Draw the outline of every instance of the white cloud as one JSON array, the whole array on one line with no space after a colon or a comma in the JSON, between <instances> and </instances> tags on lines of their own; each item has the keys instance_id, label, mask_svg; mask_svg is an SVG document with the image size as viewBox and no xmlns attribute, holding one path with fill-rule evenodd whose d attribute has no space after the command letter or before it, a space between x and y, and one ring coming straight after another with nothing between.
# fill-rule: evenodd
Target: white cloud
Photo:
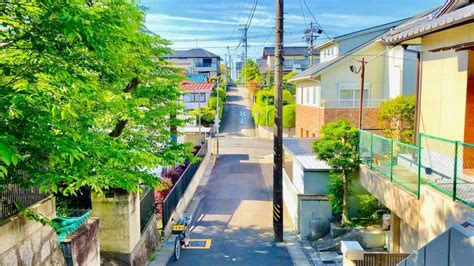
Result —
<instances>
[{"instance_id":1,"label":"white cloud","mask_svg":"<svg viewBox=\"0 0 474 266\"><path fill-rule=\"evenodd\" d=\"M210 24L232 25L236 25L236 21L223 20L211 19L196 18L188 17L174 16L163 14L158 13L154 13L152 14L147 14L146 17L146 21L147 25L149 25L155 23L162 22L160 21L174 22L178 21L195 23Z\"/></svg>"}]
</instances>

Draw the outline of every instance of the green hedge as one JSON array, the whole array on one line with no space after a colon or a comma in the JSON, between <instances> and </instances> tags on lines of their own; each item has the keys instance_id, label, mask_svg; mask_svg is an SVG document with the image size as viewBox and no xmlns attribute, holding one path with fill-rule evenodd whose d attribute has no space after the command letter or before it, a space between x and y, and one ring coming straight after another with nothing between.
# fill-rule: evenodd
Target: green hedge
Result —
<instances>
[{"instance_id":1,"label":"green hedge","mask_svg":"<svg viewBox=\"0 0 474 266\"><path fill-rule=\"evenodd\" d=\"M263 90L259 90L257 93L256 98L257 96L256 102L261 105L266 105L265 103L268 99L268 105L274 105L274 91L271 89L267 89ZM282 97L283 106L292 104L293 102L293 97L290 91L286 90L283 90L283 99Z\"/></svg>"},{"instance_id":2,"label":"green hedge","mask_svg":"<svg viewBox=\"0 0 474 266\"><path fill-rule=\"evenodd\" d=\"M283 116L282 123L284 128L293 128L295 127L296 115L296 109L294 104L289 105L283 106Z\"/></svg>"},{"instance_id":3,"label":"green hedge","mask_svg":"<svg viewBox=\"0 0 474 266\"><path fill-rule=\"evenodd\" d=\"M224 89L220 87L218 88L213 90L211 94L212 97L217 97L217 90L219 90L219 96L222 101L225 102L226 100L227 95Z\"/></svg>"},{"instance_id":4,"label":"green hedge","mask_svg":"<svg viewBox=\"0 0 474 266\"><path fill-rule=\"evenodd\" d=\"M263 106L257 103L252 106L252 116L254 120L258 125L263 126L267 125L270 127L274 125L274 112L275 110L273 105L267 106ZM283 107L283 116L282 123L284 128L295 128L295 105L287 105Z\"/></svg>"},{"instance_id":5,"label":"green hedge","mask_svg":"<svg viewBox=\"0 0 474 266\"><path fill-rule=\"evenodd\" d=\"M217 99L219 98L215 97L210 97L208 101L208 107L213 108L211 109L217 110ZM224 104L222 100L220 100L219 103L220 110L221 109L223 108L223 104Z\"/></svg>"}]
</instances>

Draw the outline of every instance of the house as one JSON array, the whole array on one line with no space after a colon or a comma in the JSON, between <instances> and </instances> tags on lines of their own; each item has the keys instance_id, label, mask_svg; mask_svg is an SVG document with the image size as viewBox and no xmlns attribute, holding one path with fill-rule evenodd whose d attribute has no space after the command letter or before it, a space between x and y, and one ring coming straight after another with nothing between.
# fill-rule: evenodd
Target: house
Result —
<instances>
[{"instance_id":1,"label":"house","mask_svg":"<svg viewBox=\"0 0 474 266\"><path fill-rule=\"evenodd\" d=\"M382 37L382 42L393 47L416 45L420 46L419 69L420 80L417 90L417 139L415 145L403 143L364 131L360 133L360 155L364 162L359 171L359 183L391 211L391 222L389 251L394 252L402 252L409 253L420 248L454 225L463 223L474 218L474 51L474 1L462 1L448 0L443 7L430 10L421 15L394 28ZM474 246L471 240L469 249L457 251L472 257ZM437 244L436 253L441 254L449 252ZM450 242L449 238L444 238L443 243Z\"/></svg>"},{"instance_id":2,"label":"house","mask_svg":"<svg viewBox=\"0 0 474 266\"><path fill-rule=\"evenodd\" d=\"M212 83L195 83L186 81L181 84L181 88L185 93L183 96L183 102L185 106L185 111L192 110L201 107L205 107L208 105L208 101L211 96L211 93L215 85Z\"/></svg>"},{"instance_id":3,"label":"house","mask_svg":"<svg viewBox=\"0 0 474 266\"><path fill-rule=\"evenodd\" d=\"M174 54L170 55L165 55L164 58L170 62L175 66L179 68L185 69L187 73L194 74L205 74L209 77L216 77L220 75L220 66L221 58L217 55L206 50L199 48L194 48L187 50L176 50Z\"/></svg>"},{"instance_id":4,"label":"house","mask_svg":"<svg viewBox=\"0 0 474 266\"><path fill-rule=\"evenodd\" d=\"M284 62L283 63L283 72L288 73L294 71L299 73L305 70L310 66L319 63L319 50L314 48L314 52L313 56L309 56L308 47L304 46L293 47L289 46L284 46L283 49ZM274 71L276 59L275 56L275 47L264 47L262 57L260 63L264 63L267 65L259 65L259 69L260 69L272 72ZM311 65L311 57L313 61Z\"/></svg>"},{"instance_id":5,"label":"house","mask_svg":"<svg viewBox=\"0 0 474 266\"><path fill-rule=\"evenodd\" d=\"M378 128L377 118L379 105L386 100L403 94L407 95L415 93L416 75L413 71L416 67L416 52L399 47L389 50L380 38L390 29L402 23L407 20L400 20L336 37L315 47L321 51L321 62L294 76L290 81L296 83L297 90L296 95L296 133L298 137L319 137L321 127L326 124L343 118L358 125L359 115L359 105L361 81L360 74L350 72L353 64L358 69L362 59L366 60L365 69L364 100L363 127L373 129Z\"/></svg>"}]
</instances>

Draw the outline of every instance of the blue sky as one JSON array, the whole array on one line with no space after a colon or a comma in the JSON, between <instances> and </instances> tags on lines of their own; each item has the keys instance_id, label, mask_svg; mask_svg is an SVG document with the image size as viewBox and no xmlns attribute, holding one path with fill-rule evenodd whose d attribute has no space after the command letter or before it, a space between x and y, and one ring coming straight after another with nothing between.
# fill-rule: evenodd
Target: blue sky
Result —
<instances>
[{"instance_id":1,"label":"blue sky","mask_svg":"<svg viewBox=\"0 0 474 266\"><path fill-rule=\"evenodd\" d=\"M150 30L173 42L172 49L187 49L197 47L206 49L224 57L228 45L232 54L241 54L241 49L236 50L241 34L238 30L240 24L244 24L247 20L254 0L238 0L228 1L206 0L141 0L140 4L148 8L146 19L146 24ZM330 37L393 21L411 16L429 8L444 4L445 0L368 0L364 1L344 0L305 0L309 7L322 27ZM248 48L249 57L260 57L264 46L271 46L274 41L274 0L259 0L255 15L248 33L250 47ZM302 41L303 30L309 22L313 20L304 4L304 0L286 0L285 5L285 46L305 45ZM325 41L323 34L318 41Z\"/></svg>"}]
</instances>

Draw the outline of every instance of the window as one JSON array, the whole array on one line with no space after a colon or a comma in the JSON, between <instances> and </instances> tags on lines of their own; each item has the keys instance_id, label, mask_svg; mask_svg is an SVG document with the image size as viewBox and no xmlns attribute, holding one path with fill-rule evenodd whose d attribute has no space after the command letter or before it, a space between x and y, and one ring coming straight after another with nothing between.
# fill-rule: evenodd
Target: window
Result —
<instances>
[{"instance_id":1,"label":"window","mask_svg":"<svg viewBox=\"0 0 474 266\"><path fill-rule=\"evenodd\" d=\"M202 103L206 102L206 94L204 93L192 93L191 96L191 102L200 102Z\"/></svg>"},{"instance_id":2,"label":"window","mask_svg":"<svg viewBox=\"0 0 474 266\"><path fill-rule=\"evenodd\" d=\"M202 66L205 67L211 67L212 63L212 58L205 58L204 57Z\"/></svg>"},{"instance_id":3,"label":"window","mask_svg":"<svg viewBox=\"0 0 474 266\"><path fill-rule=\"evenodd\" d=\"M354 108L359 106L360 94L360 85L356 83L350 83L342 84L343 83L339 84L339 97L338 106L335 107L345 107L349 108L353 107ZM364 93L364 106L367 107L370 99L370 84L365 84Z\"/></svg>"}]
</instances>

